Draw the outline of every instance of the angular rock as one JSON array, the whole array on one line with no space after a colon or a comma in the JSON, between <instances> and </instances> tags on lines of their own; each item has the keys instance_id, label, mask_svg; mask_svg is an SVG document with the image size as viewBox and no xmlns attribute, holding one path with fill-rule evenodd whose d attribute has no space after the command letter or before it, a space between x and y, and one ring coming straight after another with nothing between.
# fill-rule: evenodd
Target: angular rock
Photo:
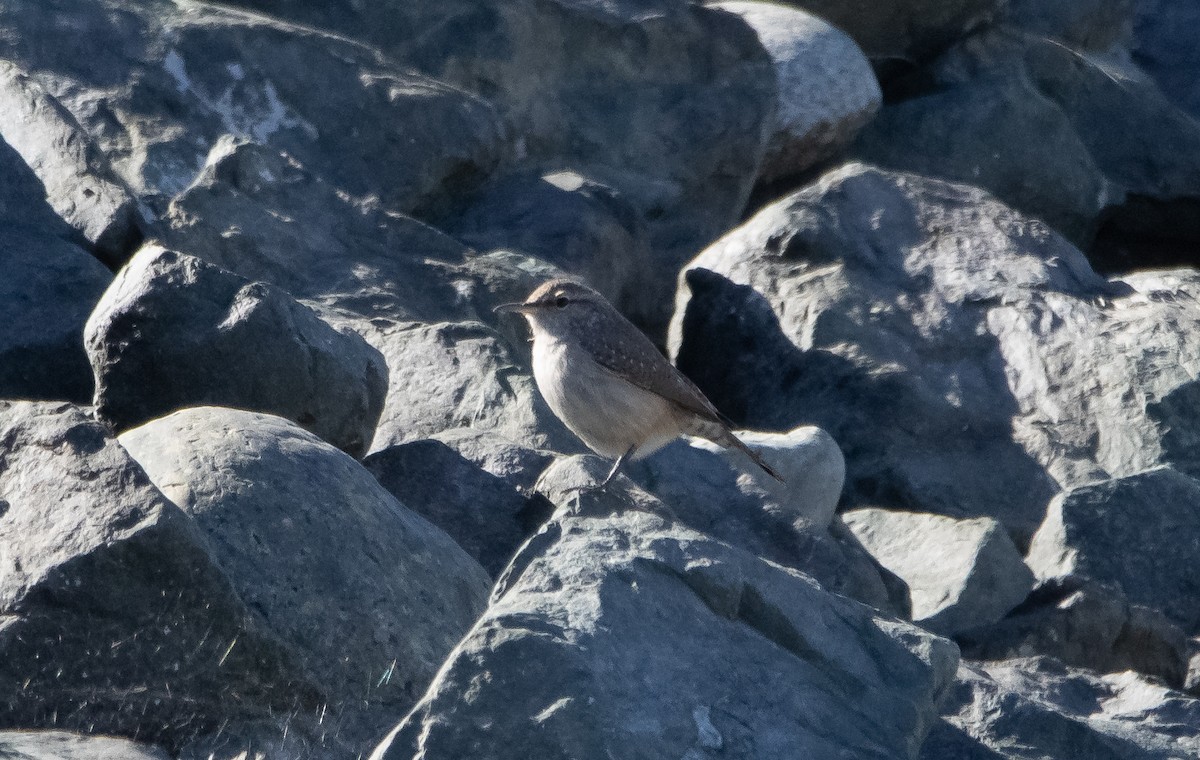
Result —
<instances>
[{"instance_id":1,"label":"angular rock","mask_svg":"<svg viewBox=\"0 0 1200 760\"><path fill-rule=\"evenodd\" d=\"M86 402L91 400L93 384L82 342L83 324L113 276L79 245L78 234L62 220L46 202L43 184L16 151L0 138L0 237L0 398L55 399Z\"/></svg>"},{"instance_id":2,"label":"angular rock","mask_svg":"<svg viewBox=\"0 0 1200 760\"><path fill-rule=\"evenodd\" d=\"M444 226L459 239L476 249L511 248L551 263L589 283L634 322L662 335L669 320L668 298L655 299L646 286L652 260L646 225L636 209L617 191L568 169L550 172L520 172L505 177L490 185L463 214Z\"/></svg>"},{"instance_id":3,"label":"angular rock","mask_svg":"<svg viewBox=\"0 0 1200 760\"><path fill-rule=\"evenodd\" d=\"M998 522L989 518L962 520L936 515L866 508L845 513L844 518L851 531L880 563L907 583L911 596L913 621L940 635L952 636L977 626L986 626L999 620L1026 598L1033 586L1033 575L1023 562L1022 556Z\"/></svg>"},{"instance_id":4,"label":"angular rock","mask_svg":"<svg viewBox=\"0 0 1200 760\"><path fill-rule=\"evenodd\" d=\"M1190 3L1165 0L1130 0L1133 9L1134 55L1139 64L1148 72L1171 101L1194 117L1200 120L1200 77L1196 76L1200 68L1200 53L1191 34L1200 22L1200 7Z\"/></svg>"},{"instance_id":5,"label":"angular rock","mask_svg":"<svg viewBox=\"0 0 1200 760\"><path fill-rule=\"evenodd\" d=\"M510 438L542 445L553 439L572 451L577 445L541 400L527 371L517 370L509 343L479 320L496 320L491 309L499 303L523 299L536 283L556 270L526 257L501 252L479 257L451 237L413 219L354 202L286 156L252 143L225 140L216 147L198 181L171 203L166 241L172 246L251 279L272 283L310 306L335 327L355 330L384 355L389 371L389 390L373 448L377 450L460 426L495 427ZM515 325L497 325L512 331L510 342L518 340Z\"/></svg>"},{"instance_id":6,"label":"angular rock","mask_svg":"<svg viewBox=\"0 0 1200 760\"><path fill-rule=\"evenodd\" d=\"M1081 578L1116 584L1132 602L1160 610L1191 635L1200 632L1200 577L1194 570L1200 563L1200 482L1167 466L1137 474L1070 489L1051 501L1045 521L1032 540L1027 561L1039 578Z\"/></svg>"},{"instance_id":7,"label":"angular rock","mask_svg":"<svg viewBox=\"0 0 1200 760\"><path fill-rule=\"evenodd\" d=\"M489 99L513 125L518 163L539 168L568 166L623 193L649 223L657 276L649 285L665 298L683 261L737 220L750 193L771 125L775 84L770 60L749 27L737 17L682 0L595 3L590 0L454 0L431 5L392 0L374 3L345 0L315 4L302 0L237 0L237 4L372 43L392 58L427 74Z\"/></svg>"},{"instance_id":8,"label":"angular rock","mask_svg":"<svg viewBox=\"0 0 1200 760\"><path fill-rule=\"evenodd\" d=\"M237 592L292 649L328 692L331 708L340 712L342 738L360 742L379 729L379 722L412 706L436 672L444 657L483 610L490 582L484 570L441 531L396 501L356 461L284 419L250 412L208 407L181 411L123 434L120 440L169 498L187 512L206 536Z\"/></svg>"},{"instance_id":9,"label":"angular rock","mask_svg":"<svg viewBox=\"0 0 1200 760\"><path fill-rule=\"evenodd\" d=\"M184 6L161 0L131 5L120 0L59 0L53 3L10 4L0 14L0 35L11 41L5 55L64 105L109 158L115 171L153 211L161 213L167 201L190 184L213 144L225 133L251 138L288 152L343 190L358 196L376 196L394 210L436 212L491 171L510 147L494 108L456 88L401 70L375 50L335 35L208 5Z\"/></svg>"},{"instance_id":10,"label":"angular rock","mask_svg":"<svg viewBox=\"0 0 1200 760\"><path fill-rule=\"evenodd\" d=\"M677 363L721 410L745 427L778 430L811 423L826 429L842 448L847 464L846 506L875 506L964 517L988 516L1000 521L1022 549L1042 520L1047 503L1060 488L1131 474L1162 463L1197 461L1189 441L1200 438L1200 415L1188 400L1200 373L1200 277L1193 271L1154 272L1108 282L1094 273L1080 252L1040 223L1012 211L977 189L850 164L765 209L694 259L681 281L671 345Z\"/></svg>"},{"instance_id":11,"label":"angular rock","mask_svg":"<svg viewBox=\"0 0 1200 760\"><path fill-rule=\"evenodd\" d=\"M121 735L159 744L173 752L197 736L219 730L236 737L247 722L272 725L276 736L288 729L296 737L316 738L307 717L325 701L319 686L298 669L287 650L238 597L205 539L186 516L160 493L104 426L90 420L76 407L64 403L0 402L0 591L0 727L61 729ZM279 717L293 714L305 716L288 722Z\"/></svg>"},{"instance_id":12,"label":"angular rock","mask_svg":"<svg viewBox=\"0 0 1200 760\"><path fill-rule=\"evenodd\" d=\"M93 384L83 343L83 328L88 315L113 278L102 264L78 246L41 231L6 225L0 222L0 398L57 399L86 402L91 400Z\"/></svg>"},{"instance_id":13,"label":"angular rock","mask_svg":"<svg viewBox=\"0 0 1200 760\"><path fill-rule=\"evenodd\" d=\"M877 66L885 69L902 62L911 65L946 47L991 20L1004 5L1003 0L891 0L866 5L835 0L788 0L788 4L800 7L828 21L849 34Z\"/></svg>"},{"instance_id":14,"label":"angular rock","mask_svg":"<svg viewBox=\"0 0 1200 760\"><path fill-rule=\"evenodd\" d=\"M911 97L886 108L863 134L857 153L862 159L888 167L978 185L1025 214L1041 218L1082 247L1090 247L1098 232L1107 243L1092 253L1098 267L1108 271L1124 271L1171 259L1146 244L1145 256L1162 257L1139 261L1135 252L1121 252L1118 237L1200 241L1200 227L1195 220L1194 200L1200 190L1200 123L1167 100L1151 79L1123 54L1082 53L1036 34L1017 35L1000 31L976 37L940 58L924 76L927 82Z\"/></svg>"},{"instance_id":15,"label":"angular rock","mask_svg":"<svg viewBox=\"0 0 1200 760\"><path fill-rule=\"evenodd\" d=\"M500 584L488 612L455 651L420 704L373 753L375 760L406 758L516 758L705 757L716 752L729 757L909 757L915 754L936 711L935 705L958 657L951 643L823 590L813 580L635 508L612 514L616 495L580 495L579 514L564 509L521 551Z\"/></svg>"},{"instance_id":16,"label":"angular rock","mask_svg":"<svg viewBox=\"0 0 1200 760\"><path fill-rule=\"evenodd\" d=\"M1200 637L1195 637L1189 640L1189 651L1190 655L1188 665L1188 670L1185 682L1184 689L1193 696L1200 697Z\"/></svg>"},{"instance_id":17,"label":"angular rock","mask_svg":"<svg viewBox=\"0 0 1200 760\"><path fill-rule=\"evenodd\" d=\"M554 453L525 446L510 440L492 431L472 428L457 428L434 435L435 439L445 444L486 472L500 478L521 493L528 495L534 491L534 486L541 473L555 458Z\"/></svg>"},{"instance_id":18,"label":"angular rock","mask_svg":"<svg viewBox=\"0 0 1200 760\"><path fill-rule=\"evenodd\" d=\"M848 35L816 16L796 8L765 2L738 0L718 3L712 7L738 14L753 28L774 62L778 88L778 103L773 131L759 174L758 183L769 183L799 173L834 156L851 143L861 129L879 109L882 96L878 82L867 58Z\"/></svg>"},{"instance_id":19,"label":"angular rock","mask_svg":"<svg viewBox=\"0 0 1200 760\"><path fill-rule=\"evenodd\" d=\"M947 720L934 728L920 753L921 760L1000 760L1004 758L1053 758L1057 760L1178 760L1200 753L1200 702L1129 673L1101 676L1067 668L1050 658L1033 658L986 664L961 664L956 682L941 710Z\"/></svg>"},{"instance_id":20,"label":"angular rock","mask_svg":"<svg viewBox=\"0 0 1200 760\"><path fill-rule=\"evenodd\" d=\"M999 660L1040 655L1052 656L1065 664L1104 673L1132 670L1159 678L1176 689L1182 687L1187 670L1186 636L1159 612L1143 606L1130 604L1120 589L1114 586L1073 579L1042 581L1027 599L998 623L960 632L956 638L966 658Z\"/></svg>"},{"instance_id":21,"label":"angular rock","mask_svg":"<svg viewBox=\"0 0 1200 760\"><path fill-rule=\"evenodd\" d=\"M1018 27L1028 33L1057 41L1075 50L1105 52L1115 47L1128 48L1132 42L1133 0L1010 0L1003 10L1000 22Z\"/></svg>"},{"instance_id":22,"label":"angular rock","mask_svg":"<svg viewBox=\"0 0 1200 760\"><path fill-rule=\"evenodd\" d=\"M526 496L500 477L487 471L439 440L427 439L389 447L375 453L365 459L363 464L389 492L408 507L445 531L494 578L499 576L517 550L553 513L553 505L537 492Z\"/></svg>"},{"instance_id":23,"label":"angular rock","mask_svg":"<svg viewBox=\"0 0 1200 760\"><path fill-rule=\"evenodd\" d=\"M782 478L782 483L766 475L744 455L699 438L684 437L645 459L630 463L627 470L635 480L648 484L658 497L671 504L684 503L699 493L697 486L702 485L713 491L708 497L723 504L722 511L738 513L753 510L752 504L786 523L827 527L833 520L845 480L845 462L837 443L822 429L808 426L781 433L764 433L752 431L735 431L735 435L766 460ZM713 513L709 527L690 522L690 526L701 532L712 534L711 525L723 518Z\"/></svg>"},{"instance_id":24,"label":"angular rock","mask_svg":"<svg viewBox=\"0 0 1200 760\"><path fill-rule=\"evenodd\" d=\"M159 748L118 738L46 730L42 731L0 731L0 756L10 760L169 760L169 756Z\"/></svg>"},{"instance_id":25,"label":"angular rock","mask_svg":"<svg viewBox=\"0 0 1200 760\"><path fill-rule=\"evenodd\" d=\"M496 331L478 322L397 323L377 318L368 323L349 321L344 324L358 328L365 339L381 351L390 369L390 382L384 410L371 448L372 452L458 428L484 428L531 446L569 452L581 451L583 446L557 419L543 400L524 361L519 366L514 352Z\"/></svg>"},{"instance_id":26,"label":"angular rock","mask_svg":"<svg viewBox=\"0 0 1200 760\"><path fill-rule=\"evenodd\" d=\"M40 85L10 62L0 60L0 137L19 154L37 176L44 188L44 195L53 209L91 244L98 258L115 268L125 260L142 238L141 220L134 194L113 172L106 158L70 113Z\"/></svg>"},{"instance_id":27,"label":"angular rock","mask_svg":"<svg viewBox=\"0 0 1200 760\"><path fill-rule=\"evenodd\" d=\"M632 491L645 509L648 504L681 525L781 565L810 575L827 589L899 617L910 617L911 605L906 584L877 563L838 517L814 522L808 516L787 511L749 477L732 472L715 452L681 441L670 445L643 463L633 463L628 472L654 494L653 498L635 486ZM603 480L609 467L594 456L561 459L541 474L536 487L559 507L573 503L576 493Z\"/></svg>"},{"instance_id":28,"label":"angular rock","mask_svg":"<svg viewBox=\"0 0 1200 760\"><path fill-rule=\"evenodd\" d=\"M196 258L155 246L146 246L123 268L89 319L84 335L96 380L95 404L100 415L122 431L185 407L212 405L259 411L285 417L356 457L364 455L372 441L387 389L387 367L382 356L355 333L337 331L274 286L244 278Z\"/></svg>"},{"instance_id":29,"label":"angular rock","mask_svg":"<svg viewBox=\"0 0 1200 760\"><path fill-rule=\"evenodd\" d=\"M268 282L321 309L363 316L435 320L476 315L470 298L478 286L462 268L468 249L447 235L417 221L371 204L355 202L287 155L257 143L225 138L217 143L194 182L172 201L165 218L164 244L252 280Z\"/></svg>"}]
</instances>

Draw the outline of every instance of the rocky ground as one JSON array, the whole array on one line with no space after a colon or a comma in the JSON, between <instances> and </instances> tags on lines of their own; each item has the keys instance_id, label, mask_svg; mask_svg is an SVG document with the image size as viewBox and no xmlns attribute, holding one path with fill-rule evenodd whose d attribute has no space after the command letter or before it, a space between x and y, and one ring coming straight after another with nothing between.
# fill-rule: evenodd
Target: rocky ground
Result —
<instances>
[{"instance_id":1,"label":"rocky ground","mask_svg":"<svg viewBox=\"0 0 1200 760\"><path fill-rule=\"evenodd\" d=\"M683 0L328 0L0 0L0 717L0 756L19 758L498 760L555 759L1181 760L1200 757L1200 28L1191 0L923 0L688 3ZM705 441L677 440L601 492L580 493L606 471L547 409L532 380L524 325L491 309L564 272L589 281L653 338L785 477L783 486Z\"/></svg>"}]
</instances>

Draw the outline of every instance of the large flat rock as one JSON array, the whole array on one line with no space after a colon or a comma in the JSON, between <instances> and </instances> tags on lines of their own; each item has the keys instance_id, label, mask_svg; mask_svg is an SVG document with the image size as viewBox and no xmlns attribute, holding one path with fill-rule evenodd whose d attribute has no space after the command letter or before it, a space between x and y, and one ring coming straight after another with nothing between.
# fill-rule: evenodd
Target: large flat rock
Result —
<instances>
[{"instance_id":1,"label":"large flat rock","mask_svg":"<svg viewBox=\"0 0 1200 760\"><path fill-rule=\"evenodd\" d=\"M637 508L613 494L581 495L577 508L563 510L524 547L502 579L489 610L457 648L420 704L374 752L375 760L406 758L537 758L684 757L792 758L796 757L909 758L915 755L958 658L954 644L827 591L803 574L787 570Z\"/></svg>"}]
</instances>

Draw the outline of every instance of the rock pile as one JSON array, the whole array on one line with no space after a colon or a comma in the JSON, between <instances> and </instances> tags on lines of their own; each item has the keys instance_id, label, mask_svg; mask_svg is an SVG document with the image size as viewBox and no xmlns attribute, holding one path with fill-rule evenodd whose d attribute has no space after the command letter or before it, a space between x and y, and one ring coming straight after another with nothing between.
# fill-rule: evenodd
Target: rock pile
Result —
<instances>
[{"instance_id":1,"label":"rock pile","mask_svg":"<svg viewBox=\"0 0 1200 760\"><path fill-rule=\"evenodd\" d=\"M789 2L455 0L439 3L282 0L0 1L0 756L26 758L500 760L622 758L1175 759L1200 756L1200 107L1195 8L1185 0ZM705 441L682 439L629 466L605 491L588 490L607 470L554 416L534 386L524 326L492 310L563 274L586 279L658 343L784 477L780 484Z\"/></svg>"}]
</instances>

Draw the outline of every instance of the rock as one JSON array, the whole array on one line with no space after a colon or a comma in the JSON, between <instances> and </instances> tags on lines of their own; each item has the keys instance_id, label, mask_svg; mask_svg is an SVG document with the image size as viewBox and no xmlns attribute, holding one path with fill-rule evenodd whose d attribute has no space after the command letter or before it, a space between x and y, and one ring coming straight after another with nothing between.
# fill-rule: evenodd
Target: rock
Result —
<instances>
[{"instance_id":1,"label":"rock","mask_svg":"<svg viewBox=\"0 0 1200 760\"><path fill-rule=\"evenodd\" d=\"M91 400L93 384L82 342L83 324L113 276L79 245L78 234L64 222L45 201L42 183L14 149L0 139L0 227L0 398L55 399L86 402Z\"/></svg>"},{"instance_id":2,"label":"rock","mask_svg":"<svg viewBox=\"0 0 1200 760\"><path fill-rule=\"evenodd\" d=\"M172 201L165 218L164 244L256 281L268 282L319 309L362 316L434 320L474 315L469 299L473 284L461 270L468 249L447 235L417 221L370 204L356 203L288 156L263 145L243 140L221 139L192 184ZM463 281L456 291L455 278Z\"/></svg>"},{"instance_id":3,"label":"rock","mask_svg":"<svg viewBox=\"0 0 1200 760\"><path fill-rule=\"evenodd\" d=\"M353 332L338 332L274 286L256 283L195 258L153 245L143 248L119 274L88 321L84 336L96 379L95 403L99 414L121 431L189 406L217 405L264 412L287 418L357 458L365 454L374 434L387 388L387 368L381 355Z\"/></svg>"},{"instance_id":4,"label":"rock","mask_svg":"<svg viewBox=\"0 0 1200 760\"><path fill-rule=\"evenodd\" d=\"M1176 760L1200 753L1200 702L1129 673L1100 676L1067 668L1049 658L1031 658L997 663L960 665L957 680L941 710L947 721L934 727L920 754L922 760L999 760L1003 758L1054 758L1058 760Z\"/></svg>"},{"instance_id":5,"label":"rock","mask_svg":"<svg viewBox=\"0 0 1200 760\"><path fill-rule=\"evenodd\" d=\"M1115 47L1127 49L1132 41L1132 15L1133 0L1009 0L1000 19L1001 23L1012 25L1030 34L1053 40L1078 51L1106 52Z\"/></svg>"},{"instance_id":6,"label":"rock","mask_svg":"<svg viewBox=\"0 0 1200 760\"><path fill-rule=\"evenodd\" d=\"M84 324L93 306L100 298L112 277L103 265L78 246L39 231L0 223L0 398L61 399L82 402L91 400L93 384L82 339Z\"/></svg>"},{"instance_id":7,"label":"rock","mask_svg":"<svg viewBox=\"0 0 1200 760\"><path fill-rule=\"evenodd\" d=\"M436 212L491 171L510 147L494 108L456 88L400 70L377 51L335 35L208 5L186 6L160 1L133 5L116 0L64 0L52 6L38 3L10 7L0 17L1 34L12 41L6 56L42 85L74 115L120 176L153 211L161 213L170 198L189 185L214 143L224 134L240 135L284 150L340 188L356 196L375 196L394 210Z\"/></svg>"},{"instance_id":8,"label":"rock","mask_svg":"<svg viewBox=\"0 0 1200 760\"><path fill-rule=\"evenodd\" d=\"M1182 631L1157 611L1130 603L1116 586L1074 579L1042 581L1024 602L998 623L963 631L956 637L966 658L996 660L1043 655L1051 656L1068 665L1108 673L1130 670L1160 678L1173 687L1182 687L1187 668L1186 639Z\"/></svg>"},{"instance_id":9,"label":"rock","mask_svg":"<svg viewBox=\"0 0 1200 760\"><path fill-rule=\"evenodd\" d=\"M634 473L635 479L648 484L658 496L669 503L683 502L696 495L699 483L722 492L715 500L729 504L740 501L744 506L729 511L742 512L757 507L787 523L827 527L833 519L845 479L845 461L838 446L824 429L808 426L777 434L738 430L734 434L766 460L782 478L782 483L767 476L743 454L723 448L705 439L685 437L645 459L629 463L627 472ZM707 533L713 531L692 523L694 529ZM711 515L713 521L721 520L719 516Z\"/></svg>"},{"instance_id":10,"label":"rock","mask_svg":"<svg viewBox=\"0 0 1200 760\"><path fill-rule=\"evenodd\" d=\"M114 737L92 736L61 731L0 731L0 755L11 760L169 760L169 756L159 748Z\"/></svg>"},{"instance_id":11,"label":"rock","mask_svg":"<svg viewBox=\"0 0 1200 760\"><path fill-rule=\"evenodd\" d=\"M1025 565L1019 552L998 522L990 518L962 520L936 515L867 508L846 512L844 518L851 531L880 563L907 583L912 598L912 620L939 635L953 636L976 626L986 626L999 620L1026 598L1033 586L1034 577Z\"/></svg>"},{"instance_id":12,"label":"rock","mask_svg":"<svg viewBox=\"0 0 1200 760\"><path fill-rule=\"evenodd\" d=\"M580 496L578 510L562 510L521 551L498 586L489 610L455 651L418 707L376 748L372 758L513 758L706 757L715 752L730 757L778 758L843 756L910 757L917 751L958 655L951 643L828 592L810 579L638 509L630 509L623 495L600 493Z\"/></svg>"},{"instance_id":13,"label":"rock","mask_svg":"<svg viewBox=\"0 0 1200 760\"><path fill-rule=\"evenodd\" d=\"M1158 609L1191 635L1200 631L1200 577L1193 571L1200 561L1200 482L1167 466L1068 490L1051 502L1045 521L1034 536L1027 561L1039 578L1081 578L1116 584L1132 602Z\"/></svg>"},{"instance_id":14,"label":"rock","mask_svg":"<svg viewBox=\"0 0 1200 760\"><path fill-rule=\"evenodd\" d=\"M435 439L445 444L484 471L500 478L520 492L527 495L533 492L535 483L542 472L555 458L553 453L528 447L512 441L492 431L473 428L457 428L434 435Z\"/></svg>"},{"instance_id":15,"label":"rock","mask_svg":"<svg viewBox=\"0 0 1200 760\"><path fill-rule=\"evenodd\" d=\"M1190 3L1168 2L1164 0L1130 0L1133 10L1134 58L1154 79L1157 84L1172 102L1195 118L1200 118L1200 79L1196 76L1200 67L1200 54L1190 33L1200 21L1200 8Z\"/></svg>"},{"instance_id":16,"label":"rock","mask_svg":"<svg viewBox=\"0 0 1200 760\"><path fill-rule=\"evenodd\" d=\"M1148 237L1200 241L1192 200L1200 189L1200 124L1165 98L1150 78L1122 53L1083 53L1035 34L1014 35L1002 30L972 38L937 60L926 73L914 95L884 109L862 136L856 152L861 159L884 166L979 185L1021 212L1042 219L1082 247L1089 248L1099 234L1092 260L1104 271L1124 271L1171 259L1146 243L1145 256L1163 257L1139 260L1137 252L1121 250L1127 238ZM1106 125L1121 124L1116 133Z\"/></svg>"},{"instance_id":17,"label":"rock","mask_svg":"<svg viewBox=\"0 0 1200 760\"><path fill-rule=\"evenodd\" d=\"M521 172L503 177L488 187L462 215L446 224L451 233L468 245L481 250L497 248L514 249L547 261L589 283L634 322L662 336L669 320L669 295L654 300L654 292L646 287L652 259L646 225L637 210L618 191L568 169L549 172Z\"/></svg>"},{"instance_id":18,"label":"rock","mask_svg":"<svg viewBox=\"0 0 1200 760\"><path fill-rule=\"evenodd\" d=\"M350 321L344 324L357 327L368 342L380 349L390 369L389 391L371 450L376 451L457 428L482 428L534 447L574 452L584 448L551 412L536 387L528 369L496 331L478 322L393 323L377 318L368 323Z\"/></svg>"},{"instance_id":19,"label":"rock","mask_svg":"<svg viewBox=\"0 0 1200 760\"><path fill-rule=\"evenodd\" d=\"M810 575L828 589L897 616L907 617L911 610L907 586L878 564L838 518L825 517L823 523L789 509L800 499L782 500L762 488L757 476L739 475L728 467L719 454L690 440L672 443L644 462L635 462L627 468L631 477L655 495L634 498L644 508L657 510L679 524L776 563ZM536 487L559 507L574 503L576 491L602 481L610 466L595 456L561 459L541 474ZM809 450L819 465L821 435L813 436L818 445ZM792 461L790 470L799 470L803 460ZM812 431L793 431L800 440ZM631 488L635 494L643 493L640 487Z\"/></svg>"},{"instance_id":20,"label":"rock","mask_svg":"<svg viewBox=\"0 0 1200 760\"><path fill-rule=\"evenodd\" d=\"M701 254L688 267L678 297L671 345L678 367L695 380L715 404L743 426L770 430L815 423L829 432L847 457L847 505L875 504L961 516L993 515L1009 528L1031 534L1055 486L1012 436L1013 403L994 338L981 336L992 300L1029 299L1038 288L1066 290L1087 299L1107 286L1088 271L1079 252L976 191L853 164L768 207ZM1080 283L1069 266L1045 263L1056 254L1087 274ZM1045 253L1033 257L1027 253L1037 240ZM906 293L921 288L919 302ZM1012 482L1027 485L1014 495Z\"/></svg>"},{"instance_id":21,"label":"rock","mask_svg":"<svg viewBox=\"0 0 1200 760\"><path fill-rule=\"evenodd\" d=\"M713 7L740 15L753 28L774 62L778 89L775 125L758 177L759 183L770 183L801 172L835 156L851 143L861 129L879 110L882 96L878 82L867 58L848 35L818 17L799 9L772 3L741 0L717 3Z\"/></svg>"},{"instance_id":22,"label":"rock","mask_svg":"<svg viewBox=\"0 0 1200 760\"><path fill-rule=\"evenodd\" d=\"M554 506L538 493L524 495L502 478L483 469L442 441L427 439L389 447L370 455L363 464L389 492L408 507L445 531L494 578L499 576L517 550L552 514Z\"/></svg>"},{"instance_id":23,"label":"rock","mask_svg":"<svg viewBox=\"0 0 1200 760\"><path fill-rule=\"evenodd\" d=\"M272 724L275 732L316 738L306 717L317 712L324 700L320 687L297 668L288 651L238 597L208 543L186 516L160 493L104 426L86 418L80 409L66 403L0 402L0 435L5 454L0 459L0 701L5 725L120 735L163 745L171 754L195 737L217 731L238 737L246 723Z\"/></svg>"},{"instance_id":24,"label":"rock","mask_svg":"<svg viewBox=\"0 0 1200 760\"><path fill-rule=\"evenodd\" d=\"M251 412L207 407L181 411L123 434L120 440L167 496L189 514L206 536L237 592L293 650L329 693L330 707L341 712L342 738L358 742L377 731L381 720L411 707L432 678L446 655L483 610L490 582L484 570L441 531L396 501L356 461L284 419Z\"/></svg>"},{"instance_id":25,"label":"rock","mask_svg":"<svg viewBox=\"0 0 1200 760\"><path fill-rule=\"evenodd\" d=\"M1189 642L1189 655L1188 670L1184 687L1187 692L1193 696L1200 697L1200 637L1193 637Z\"/></svg>"},{"instance_id":26,"label":"rock","mask_svg":"<svg viewBox=\"0 0 1200 760\"><path fill-rule=\"evenodd\" d=\"M362 3L357 0L338 0L315 5L305 0L236 0L239 5L336 32L377 46L388 56L423 73L489 99L512 125L517 164L538 169L568 167L623 194L648 222L656 277L646 284L666 299L681 263L738 219L752 187L771 126L775 86L771 62L750 28L740 18L683 0L596 3L589 0L487 0L457 0L431 5L402 2Z\"/></svg>"},{"instance_id":27,"label":"rock","mask_svg":"<svg viewBox=\"0 0 1200 760\"><path fill-rule=\"evenodd\" d=\"M987 516L1002 522L1022 550L1044 516L1047 503L1060 488L1136 473L1162 463L1197 461L1188 441L1200 438L1200 419L1187 400L1200 374L1200 276L1190 271L1145 273L1109 282L1094 274L1080 252L1040 223L1022 216L976 189L850 164L765 209L694 259L682 279L670 346L677 363L718 407L744 427L779 430L810 423L826 429L843 450L848 468L844 506L876 506L965 518Z\"/></svg>"},{"instance_id":28,"label":"rock","mask_svg":"<svg viewBox=\"0 0 1200 760\"><path fill-rule=\"evenodd\" d=\"M70 113L42 87L9 61L0 63L0 135L22 158L42 183L47 201L93 248L97 256L111 266L119 266L142 239L141 222L134 193L112 172L105 157Z\"/></svg>"},{"instance_id":29,"label":"rock","mask_svg":"<svg viewBox=\"0 0 1200 760\"><path fill-rule=\"evenodd\" d=\"M891 0L882 4L859 5L838 0L788 0L787 4L800 7L826 20L849 34L877 66L887 70L902 62L910 65L920 62L992 20L1005 3L1000 0L955 0L948 2L933 0Z\"/></svg>"},{"instance_id":30,"label":"rock","mask_svg":"<svg viewBox=\"0 0 1200 760\"><path fill-rule=\"evenodd\" d=\"M383 354L389 369L388 393L372 450L427 437L450 428L471 425L495 429L513 440L577 451L579 446L544 404L527 369L517 369L517 357L509 344L517 339L516 325L498 325L512 332L508 340L481 321L494 321L493 306L522 298L553 270L526 257L507 254L477 255L449 236L415 220L368 205L356 204L285 156L253 143L226 141L218 145L197 182L172 202L168 216L171 229L164 237L168 245L249 278L275 284L314 309L336 328L355 330Z\"/></svg>"}]
</instances>

